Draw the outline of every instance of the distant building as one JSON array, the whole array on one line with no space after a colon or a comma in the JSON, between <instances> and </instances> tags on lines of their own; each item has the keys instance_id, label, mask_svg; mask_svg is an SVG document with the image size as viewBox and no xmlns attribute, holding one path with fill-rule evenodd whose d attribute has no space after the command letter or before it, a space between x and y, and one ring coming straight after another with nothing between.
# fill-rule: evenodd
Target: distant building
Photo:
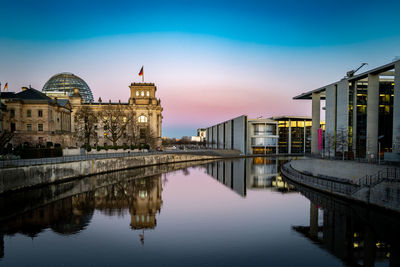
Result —
<instances>
[{"instance_id":1,"label":"distant building","mask_svg":"<svg viewBox=\"0 0 400 267\"><path fill-rule=\"evenodd\" d=\"M206 129L207 147L219 149L234 149L239 150L244 154L274 154L278 152L278 143L277 124L275 121L268 119L250 119L245 115L241 116L207 128Z\"/></svg>"},{"instance_id":2,"label":"distant building","mask_svg":"<svg viewBox=\"0 0 400 267\"><path fill-rule=\"evenodd\" d=\"M312 99L312 118L313 124L311 133L312 139L311 151L315 154L322 153L320 144L318 144L318 132L320 117L320 100L324 99L326 104L325 119L326 123L325 140L325 153L339 155L343 153L350 157L376 159L384 154L385 159L396 160L400 161L400 59L356 75L350 71L348 76L338 81L294 97L294 99Z\"/></svg>"},{"instance_id":3,"label":"distant building","mask_svg":"<svg viewBox=\"0 0 400 267\"><path fill-rule=\"evenodd\" d=\"M52 99L36 89L23 87L21 92L17 93L11 92L5 92L1 93L1 99L2 105L6 105L6 110L3 115L2 131L12 133L13 136L10 142L15 146L25 143L29 143L29 145L46 145L47 142L57 143L63 146L69 145L71 141L71 103L66 99Z\"/></svg>"},{"instance_id":4,"label":"distant building","mask_svg":"<svg viewBox=\"0 0 400 267\"><path fill-rule=\"evenodd\" d=\"M205 128L201 128L197 129L197 136L200 137L200 142L202 142L206 140L206 132L207 132Z\"/></svg>"}]
</instances>

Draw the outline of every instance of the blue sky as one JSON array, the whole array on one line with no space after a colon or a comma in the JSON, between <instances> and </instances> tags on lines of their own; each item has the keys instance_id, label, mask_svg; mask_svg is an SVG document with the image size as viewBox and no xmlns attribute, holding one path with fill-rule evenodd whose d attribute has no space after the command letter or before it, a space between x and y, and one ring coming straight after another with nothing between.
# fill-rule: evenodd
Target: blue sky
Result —
<instances>
[{"instance_id":1,"label":"blue sky","mask_svg":"<svg viewBox=\"0 0 400 267\"><path fill-rule=\"evenodd\" d=\"M96 99L100 97L126 101L129 97L128 84L140 80L136 73L144 64L146 81L155 82L164 108L163 135L171 136L194 135L196 128L203 127L244 113L250 116L297 115L310 115L310 104L306 101L292 101L292 97L304 91L327 84L343 77L346 71L356 67L362 62L368 62L370 68L389 62L396 56L400 56L400 24L399 19L400 1L336 1L287 0L279 1L98 1L82 0L78 1L0 0L1 19L0 26L0 83L8 82L10 90L18 91L21 86L30 85L40 90L48 78L56 73L66 71L74 73L84 79L90 86Z\"/></svg>"}]
</instances>

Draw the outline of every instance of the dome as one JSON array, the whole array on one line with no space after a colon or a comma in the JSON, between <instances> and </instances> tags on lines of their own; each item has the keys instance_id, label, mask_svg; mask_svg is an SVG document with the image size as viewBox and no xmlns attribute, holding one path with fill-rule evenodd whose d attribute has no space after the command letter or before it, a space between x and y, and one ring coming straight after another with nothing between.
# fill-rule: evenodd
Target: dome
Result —
<instances>
[{"instance_id":1,"label":"dome","mask_svg":"<svg viewBox=\"0 0 400 267\"><path fill-rule=\"evenodd\" d=\"M79 77L71 73L64 72L66 73L60 73L53 76L47 81L43 87L42 92L45 93L66 93L71 96L74 92L74 88L78 88L81 95L85 102L93 102L93 96L91 91L89 87L86 82Z\"/></svg>"}]
</instances>

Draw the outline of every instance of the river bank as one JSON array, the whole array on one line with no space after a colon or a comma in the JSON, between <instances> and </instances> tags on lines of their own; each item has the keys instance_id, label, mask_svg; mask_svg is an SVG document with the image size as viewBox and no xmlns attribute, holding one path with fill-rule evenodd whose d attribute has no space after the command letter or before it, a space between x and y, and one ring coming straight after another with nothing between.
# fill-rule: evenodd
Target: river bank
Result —
<instances>
[{"instance_id":1,"label":"river bank","mask_svg":"<svg viewBox=\"0 0 400 267\"><path fill-rule=\"evenodd\" d=\"M65 181L76 178L128 169L174 163L197 161L211 160L235 157L239 156L238 151L221 151L223 152L214 151L198 153L194 152L180 153L165 153L145 155L147 154L112 158L101 158L85 159L69 162L52 163L28 166L20 166L0 169L0 194L7 192L29 188L34 186L38 186Z\"/></svg>"},{"instance_id":2,"label":"river bank","mask_svg":"<svg viewBox=\"0 0 400 267\"><path fill-rule=\"evenodd\" d=\"M323 192L331 194L351 200L356 201L386 209L400 212L400 170L395 168L390 168L387 166L375 165L363 163L317 159L303 159L289 162L282 166L281 170L283 175L290 180Z\"/></svg>"}]
</instances>

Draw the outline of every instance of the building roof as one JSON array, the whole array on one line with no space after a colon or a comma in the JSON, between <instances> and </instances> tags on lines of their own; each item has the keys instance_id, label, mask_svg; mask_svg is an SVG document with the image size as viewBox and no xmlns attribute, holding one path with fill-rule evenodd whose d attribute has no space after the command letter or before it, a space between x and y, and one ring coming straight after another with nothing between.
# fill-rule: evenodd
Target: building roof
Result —
<instances>
[{"instance_id":1,"label":"building roof","mask_svg":"<svg viewBox=\"0 0 400 267\"><path fill-rule=\"evenodd\" d=\"M396 60L394 61L389 63L375 68L357 75L355 75L351 77L344 78L340 80L321 87L301 94L294 97L292 98L296 100L303 99L312 99L312 94L315 93L321 93L321 99L325 99L325 94L326 88L330 86L335 85L344 80L346 80L349 82L354 81L358 81L367 78L369 74L377 75L378 74L387 75L391 75L392 74L387 72L394 68L396 64L400 64L400 60Z\"/></svg>"},{"instance_id":2,"label":"building roof","mask_svg":"<svg viewBox=\"0 0 400 267\"><path fill-rule=\"evenodd\" d=\"M23 101L34 101L43 102L64 107L66 107L67 103L69 103L69 99L58 99L57 101L49 97L45 94L33 88L28 88L18 93L10 92L2 92L1 94L1 98L4 99L11 99Z\"/></svg>"},{"instance_id":3,"label":"building roof","mask_svg":"<svg viewBox=\"0 0 400 267\"><path fill-rule=\"evenodd\" d=\"M276 117L272 117L269 119L276 120L290 120L288 119L293 120L312 120L312 118L307 116L274 116Z\"/></svg>"}]
</instances>

